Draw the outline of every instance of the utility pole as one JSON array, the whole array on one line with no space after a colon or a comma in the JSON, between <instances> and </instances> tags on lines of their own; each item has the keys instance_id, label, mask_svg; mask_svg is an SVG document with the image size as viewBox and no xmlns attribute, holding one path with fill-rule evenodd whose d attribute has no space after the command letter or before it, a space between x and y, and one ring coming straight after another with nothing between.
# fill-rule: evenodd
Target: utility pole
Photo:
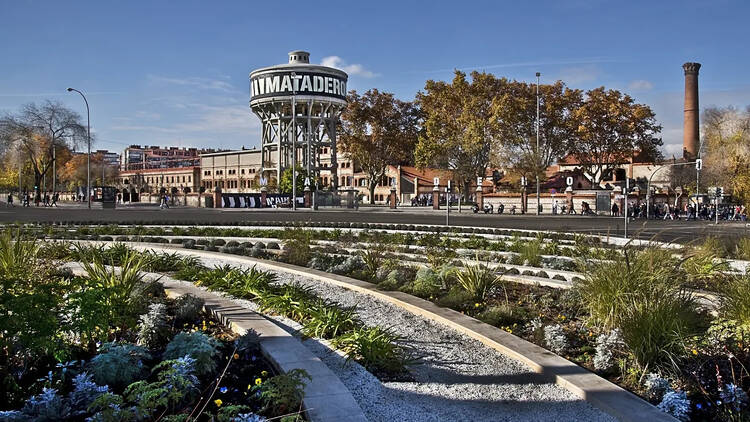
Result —
<instances>
[{"instance_id":1,"label":"utility pole","mask_svg":"<svg viewBox=\"0 0 750 422\"><path fill-rule=\"evenodd\" d=\"M627 240L627 230L629 217L628 212L628 203L629 189L630 191L629 185L629 181L630 179L626 177L626 185L623 190L624 190L624 215L625 219L624 230L624 236Z\"/></svg>"},{"instance_id":2,"label":"utility pole","mask_svg":"<svg viewBox=\"0 0 750 422\"><path fill-rule=\"evenodd\" d=\"M72 88L67 88L67 91L70 92L74 91L80 94L84 101L86 105L87 111L87 142L88 146L87 167L87 191L86 195L88 200L88 208L91 209L91 186L90 182L91 178L91 169L90 165L91 157L91 148L90 125L90 114L89 105L86 98L82 92L76 89Z\"/></svg>"},{"instance_id":3,"label":"utility pole","mask_svg":"<svg viewBox=\"0 0 750 422\"><path fill-rule=\"evenodd\" d=\"M536 72L537 81L536 92L536 115L537 113L536 122L536 155L535 159L536 163L536 185L537 207L536 215L540 215L541 210L540 195L540 186L539 173L541 165L541 159L539 142L540 120L540 99L539 94L540 72Z\"/></svg>"}]
</instances>

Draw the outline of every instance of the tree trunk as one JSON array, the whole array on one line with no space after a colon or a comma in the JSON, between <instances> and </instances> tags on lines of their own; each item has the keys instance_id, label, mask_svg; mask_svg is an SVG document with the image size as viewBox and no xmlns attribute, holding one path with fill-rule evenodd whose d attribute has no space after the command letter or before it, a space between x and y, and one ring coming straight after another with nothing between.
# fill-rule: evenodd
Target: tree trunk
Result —
<instances>
[{"instance_id":1,"label":"tree trunk","mask_svg":"<svg viewBox=\"0 0 750 422\"><path fill-rule=\"evenodd\" d=\"M370 202L371 206L375 204L374 193L376 185L376 184L370 181L369 186Z\"/></svg>"}]
</instances>

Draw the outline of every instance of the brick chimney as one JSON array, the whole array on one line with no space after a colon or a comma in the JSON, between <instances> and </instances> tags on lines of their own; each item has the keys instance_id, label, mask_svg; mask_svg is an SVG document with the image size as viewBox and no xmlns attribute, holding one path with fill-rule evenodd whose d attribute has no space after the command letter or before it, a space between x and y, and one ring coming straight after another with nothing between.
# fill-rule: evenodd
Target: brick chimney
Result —
<instances>
[{"instance_id":1,"label":"brick chimney","mask_svg":"<svg viewBox=\"0 0 750 422\"><path fill-rule=\"evenodd\" d=\"M683 158L690 160L697 158L699 151L699 139L700 135L699 126L699 111L698 75L701 64L688 62L683 64L685 79L684 104L683 148Z\"/></svg>"}]
</instances>

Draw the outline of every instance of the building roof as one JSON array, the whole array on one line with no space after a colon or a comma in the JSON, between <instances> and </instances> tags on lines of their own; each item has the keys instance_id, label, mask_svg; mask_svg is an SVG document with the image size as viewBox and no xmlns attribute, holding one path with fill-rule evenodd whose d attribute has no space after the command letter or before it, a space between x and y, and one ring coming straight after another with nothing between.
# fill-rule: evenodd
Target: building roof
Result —
<instances>
[{"instance_id":1,"label":"building roof","mask_svg":"<svg viewBox=\"0 0 750 422\"><path fill-rule=\"evenodd\" d=\"M261 153L261 149L256 148L258 147L254 147L250 149L230 150L207 153L201 153L200 155L201 157L216 156L229 155L233 155L241 153Z\"/></svg>"}]
</instances>

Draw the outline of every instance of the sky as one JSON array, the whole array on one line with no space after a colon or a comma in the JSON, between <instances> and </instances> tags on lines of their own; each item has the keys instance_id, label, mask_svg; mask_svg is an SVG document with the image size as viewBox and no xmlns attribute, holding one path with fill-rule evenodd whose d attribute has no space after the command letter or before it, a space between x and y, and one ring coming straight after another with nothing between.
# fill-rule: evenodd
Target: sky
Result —
<instances>
[{"instance_id":1,"label":"sky","mask_svg":"<svg viewBox=\"0 0 750 422\"><path fill-rule=\"evenodd\" d=\"M249 72L254 69L287 62L287 52L300 49L311 52L310 61L340 68L349 73L348 88L362 92L374 87L412 101L428 80L451 80L454 69L484 71L512 79L535 81L535 72L541 72L542 83L562 80L571 88L590 89L602 86L619 90L652 107L662 128L666 156L682 152L683 62L700 62L700 107L732 105L743 108L750 105L749 1L745 0L623 1L585 0L523 2L519 1L300 1L62 1L0 0L0 114L18 112L25 103L57 100L86 117L85 105L78 94L65 92L71 86L87 94L96 147L120 152L130 144L227 148L259 146L261 121L249 110Z\"/></svg>"}]
</instances>

